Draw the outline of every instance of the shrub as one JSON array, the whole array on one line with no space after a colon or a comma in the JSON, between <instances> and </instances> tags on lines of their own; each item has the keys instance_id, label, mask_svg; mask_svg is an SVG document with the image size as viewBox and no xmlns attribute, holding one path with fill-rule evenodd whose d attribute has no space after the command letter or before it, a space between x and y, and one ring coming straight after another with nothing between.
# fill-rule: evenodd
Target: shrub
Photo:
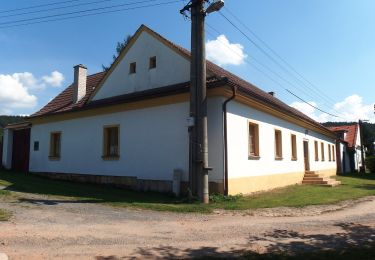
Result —
<instances>
[{"instance_id":1,"label":"shrub","mask_svg":"<svg viewBox=\"0 0 375 260\"><path fill-rule=\"evenodd\" d=\"M232 195L226 195L228 196L221 194L211 194L210 197L210 201L215 202L221 202L232 201L236 201L242 198L243 196L242 194Z\"/></svg>"},{"instance_id":2,"label":"shrub","mask_svg":"<svg viewBox=\"0 0 375 260\"><path fill-rule=\"evenodd\" d=\"M365 161L366 163L366 167L371 173L375 173L375 156L371 156L367 157Z\"/></svg>"}]
</instances>

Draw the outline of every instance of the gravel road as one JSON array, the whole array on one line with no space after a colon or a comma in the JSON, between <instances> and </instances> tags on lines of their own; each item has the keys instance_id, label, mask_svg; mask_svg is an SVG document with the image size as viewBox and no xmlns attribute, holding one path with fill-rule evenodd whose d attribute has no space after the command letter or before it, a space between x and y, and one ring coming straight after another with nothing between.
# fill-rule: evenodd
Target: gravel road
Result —
<instances>
[{"instance_id":1,"label":"gravel road","mask_svg":"<svg viewBox=\"0 0 375 260\"><path fill-rule=\"evenodd\" d=\"M14 216L7 222L0 222L0 253L5 253L12 259L128 259L183 258L199 256L209 256L232 257L241 256L246 250L261 253L268 252L295 252L322 249L341 248L375 242L375 196L330 206L313 206L300 209L282 208L230 212L218 211L213 214L184 214L117 208L97 204L51 199L47 197L27 195L27 200L11 202L0 202L0 207L12 211Z\"/></svg>"}]
</instances>

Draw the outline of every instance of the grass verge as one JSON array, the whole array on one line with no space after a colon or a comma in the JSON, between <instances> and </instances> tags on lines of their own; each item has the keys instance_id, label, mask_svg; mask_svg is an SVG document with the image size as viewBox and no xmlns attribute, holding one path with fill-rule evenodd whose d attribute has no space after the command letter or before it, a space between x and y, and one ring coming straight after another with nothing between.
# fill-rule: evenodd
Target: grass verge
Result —
<instances>
[{"instance_id":1,"label":"grass verge","mask_svg":"<svg viewBox=\"0 0 375 260\"><path fill-rule=\"evenodd\" d=\"M356 174L337 177L343 184L333 188L317 186L296 185L271 191L259 193L255 195L247 196L223 197L225 196L214 196L212 202L208 205L204 205L196 202L192 203L188 203L183 199L152 192L136 192L105 186L75 183L63 181L51 180L30 174L28 175L12 172L0 171L0 186L6 186L5 190L0 191L0 198L11 191L53 196L49 198L49 203L56 203L65 202L71 200L76 202L79 201L85 203L103 203L118 207L132 207L162 211L210 213L215 209L238 210L278 207L280 206L301 207L309 205L330 204L350 199L355 199L366 196L375 195L375 174L370 174L362 175Z\"/></svg>"},{"instance_id":2,"label":"grass verge","mask_svg":"<svg viewBox=\"0 0 375 260\"><path fill-rule=\"evenodd\" d=\"M9 220L10 216L11 218L11 213L3 209L0 209L0 221L5 221Z\"/></svg>"}]
</instances>

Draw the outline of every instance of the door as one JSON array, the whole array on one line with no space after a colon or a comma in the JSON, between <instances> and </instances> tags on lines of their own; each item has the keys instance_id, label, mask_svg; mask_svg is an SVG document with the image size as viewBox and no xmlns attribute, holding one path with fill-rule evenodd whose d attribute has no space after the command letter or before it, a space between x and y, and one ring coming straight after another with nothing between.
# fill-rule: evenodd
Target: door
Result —
<instances>
[{"instance_id":1,"label":"door","mask_svg":"<svg viewBox=\"0 0 375 260\"><path fill-rule=\"evenodd\" d=\"M310 170L309 157L309 150L308 141L303 141L304 158L305 170L305 171L309 171Z\"/></svg>"},{"instance_id":2,"label":"door","mask_svg":"<svg viewBox=\"0 0 375 260\"><path fill-rule=\"evenodd\" d=\"M30 141L30 128L27 129L15 130L13 132L12 160L12 170L24 172L28 172L29 168L29 163Z\"/></svg>"}]
</instances>

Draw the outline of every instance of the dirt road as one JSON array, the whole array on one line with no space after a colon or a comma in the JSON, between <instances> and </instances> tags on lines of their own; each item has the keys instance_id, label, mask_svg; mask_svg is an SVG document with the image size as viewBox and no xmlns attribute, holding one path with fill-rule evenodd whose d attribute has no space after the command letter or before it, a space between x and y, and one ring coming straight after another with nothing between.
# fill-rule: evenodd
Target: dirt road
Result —
<instances>
[{"instance_id":1,"label":"dirt road","mask_svg":"<svg viewBox=\"0 0 375 260\"><path fill-rule=\"evenodd\" d=\"M0 202L0 208L11 210L14 215L9 222L0 222L0 253L6 253L10 259L98 259L165 258L188 257L208 255L215 256L241 256L245 251L264 252L279 251L290 252L314 250L324 248L336 248L373 243L375 239L375 197L366 198L360 202L345 204L344 209L336 210L338 206L311 207L296 210L287 208L246 212L218 212L209 215L195 214L182 214L115 208L95 204L61 200L54 200L42 197L33 197L20 202ZM296 215L292 217L284 215Z\"/></svg>"}]
</instances>

